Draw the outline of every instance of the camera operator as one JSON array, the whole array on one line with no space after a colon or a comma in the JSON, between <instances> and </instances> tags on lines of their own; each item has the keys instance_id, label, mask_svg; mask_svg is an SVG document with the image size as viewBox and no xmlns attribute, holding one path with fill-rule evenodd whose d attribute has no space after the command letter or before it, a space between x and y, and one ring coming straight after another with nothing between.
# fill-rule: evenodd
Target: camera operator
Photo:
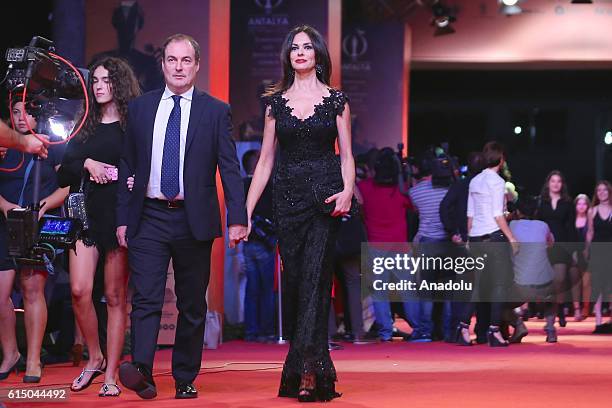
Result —
<instances>
[{"instance_id":1,"label":"camera operator","mask_svg":"<svg viewBox=\"0 0 612 408\"><path fill-rule=\"evenodd\" d=\"M274 270L276 239L271 221L272 217L272 190L270 181L265 188L254 210L252 217L252 230L248 240L244 242L243 248L247 278L244 307L244 311L246 331L245 341L271 342L275 341L274 330ZM244 180L245 194L249 190L254 172L259 158L259 150L249 150L244 155L242 161L247 176Z\"/></svg>"},{"instance_id":2,"label":"camera operator","mask_svg":"<svg viewBox=\"0 0 612 408\"><path fill-rule=\"evenodd\" d=\"M11 369L23 359L17 349L15 335L15 316L10 296L16 272L14 261L8 258L8 238L5 218L10 210L32 204L34 184L33 168L35 160L29 153L23 157L23 166L13 172L0 172L0 204L4 217L0 217L0 328L0 338L2 345L4 359L0 368L0 378L6 378ZM24 298L25 322L27 337L27 361L25 382L39 382L42 372L40 356L42 342L47 320L47 310L44 291L48 275L54 272L52 268L46 269L22 267L19 271L22 294ZM42 199L39 217L43 217L44 213L57 215L68 191L58 186L56 173L60 165L65 145L54 145L49 151L48 159L40 162L41 185L40 190ZM31 136L22 134L29 132L28 123L31 129L36 127L36 120L27 111L19 97L11 108L17 128L22 133L21 138ZM8 168L17 167L23 154L9 148L3 161L3 167Z\"/></svg>"},{"instance_id":3,"label":"camera operator","mask_svg":"<svg viewBox=\"0 0 612 408\"><path fill-rule=\"evenodd\" d=\"M404 243L408 241L408 229L406 221L406 211L412 208L412 204L409 198L401 193L400 169L397 156L393 149L387 147L380 150L374 165L374 177L357 182L358 193L363 197L363 212L367 233L368 242L379 243ZM377 294L378 298L374 302L374 308L379 337L382 342L392 341L393 333L393 316L388 298L384 298L385 294L382 292ZM405 317L409 318L410 304L402 301ZM386 271L385 275L381 275L381 279L389 281L393 278L390 271ZM408 323L413 326L412 320Z\"/></svg>"},{"instance_id":4,"label":"camera operator","mask_svg":"<svg viewBox=\"0 0 612 408\"><path fill-rule=\"evenodd\" d=\"M43 158L47 158L48 154L47 148L43 142L35 136L31 134L22 134L12 129L2 121L0 119L0 146L8 148L12 148L27 153L36 154ZM43 137L44 140L45 135L38 135Z\"/></svg>"}]
</instances>

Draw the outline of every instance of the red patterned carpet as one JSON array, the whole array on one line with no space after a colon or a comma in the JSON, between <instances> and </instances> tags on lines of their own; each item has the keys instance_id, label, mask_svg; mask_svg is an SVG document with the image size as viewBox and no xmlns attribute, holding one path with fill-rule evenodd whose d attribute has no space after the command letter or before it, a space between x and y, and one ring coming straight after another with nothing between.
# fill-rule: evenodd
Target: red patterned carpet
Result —
<instances>
[{"instance_id":1,"label":"red patterned carpet","mask_svg":"<svg viewBox=\"0 0 612 408\"><path fill-rule=\"evenodd\" d=\"M390 344L358 345L347 344L345 349L332 352L339 378L338 390L345 395L325 406L358 408L365 407L464 407L511 408L612 407L612 335L590 335L594 325L592 318L585 322L575 323L570 320L567 327L559 330L559 344L546 344L542 329L544 322L531 320L527 325L531 331L522 344L503 349L494 349L487 346L462 347L441 343L411 344L397 340ZM196 400L178 401L174 399L173 380L170 374L170 350L157 352L155 372L159 396L155 401L144 401L126 390L120 398L97 398L100 380L82 393L71 393L67 403L3 403L10 407L131 407L202 407L237 408L298 406L297 401L275 398L283 359L288 346L255 344L235 341L221 345L219 349L204 351L204 368L196 383L201 396ZM81 369L66 365L45 366L43 381L39 386L67 386ZM11 375L0 387L5 391L10 387L24 387L19 376Z\"/></svg>"}]
</instances>

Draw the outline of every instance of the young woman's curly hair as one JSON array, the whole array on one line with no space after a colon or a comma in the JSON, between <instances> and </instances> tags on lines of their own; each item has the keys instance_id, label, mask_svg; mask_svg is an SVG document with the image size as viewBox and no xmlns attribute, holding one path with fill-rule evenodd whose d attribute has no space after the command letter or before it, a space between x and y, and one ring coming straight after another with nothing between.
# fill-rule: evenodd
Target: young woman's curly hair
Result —
<instances>
[{"instance_id":1,"label":"young woman's curly hair","mask_svg":"<svg viewBox=\"0 0 612 408\"><path fill-rule=\"evenodd\" d=\"M122 59L114 57L104 57L92 63L89 69L90 74L88 86L88 95L90 106L88 116L82 131L75 137L83 142L94 133L97 125L101 122L102 116L102 105L96 102L95 96L93 90L93 74L96 69L101 66L108 70L108 75L110 83L110 89L120 117L120 125L124 132L126 128L128 104L131 100L140 95L140 85L130 65Z\"/></svg>"}]
</instances>

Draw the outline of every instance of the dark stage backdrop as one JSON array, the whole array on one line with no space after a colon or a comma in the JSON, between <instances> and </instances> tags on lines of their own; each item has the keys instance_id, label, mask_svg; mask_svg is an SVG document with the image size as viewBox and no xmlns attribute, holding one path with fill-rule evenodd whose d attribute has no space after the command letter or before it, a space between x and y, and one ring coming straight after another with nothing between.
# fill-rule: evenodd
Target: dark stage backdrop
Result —
<instances>
[{"instance_id":1,"label":"dark stage backdrop","mask_svg":"<svg viewBox=\"0 0 612 408\"><path fill-rule=\"evenodd\" d=\"M262 139L264 107L260 97L266 87L278 80L281 74L280 53L282 42L290 29L299 24L308 24L314 26L327 40L328 12L328 0L311 0L307 2L298 0L231 0L230 79L230 102L233 110L234 126L234 136L236 140L249 141Z\"/></svg>"},{"instance_id":2,"label":"dark stage backdrop","mask_svg":"<svg viewBox=\"0 0 612 408\"><path fill-rule=\"evenodd\" d=\"M595 180L601 178L612 179L612 147L604 144L605 133L612 130L612 108L606 91L612 88L612 78L606 70L563 71L455 70L419 71L411 72L410 153L417 154L430 143L449 142L451 153L460 157L464 161L470 151L480 150L486 141L494 139L503 142L508 151L508 160L514 183L527 194L538 194L548 172L554 169L562 170L567 179L571 194L585 193L592 197Z\"/></svg>"}]
</instances>

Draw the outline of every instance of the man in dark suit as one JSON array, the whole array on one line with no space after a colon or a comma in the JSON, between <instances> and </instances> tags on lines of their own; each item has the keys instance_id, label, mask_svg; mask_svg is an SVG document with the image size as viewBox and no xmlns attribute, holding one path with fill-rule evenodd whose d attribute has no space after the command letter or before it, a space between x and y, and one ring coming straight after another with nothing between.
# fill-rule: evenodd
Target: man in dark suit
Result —
<instances>
[{"instance_id":1,"label":"man in dark suit","mask_svg":"<svg viewBox=\"0 0 612 408\"><path fill-rule=\"evenodd\" d=\"M177 299L178 319L172 358L172 371L176 386L176 398L196 398L198 393L193 383L200 370L206 311L206 292L209 280L212 240L222 235L216 183L217 165L220 171L228 213L230 247L246 236L247 217L244 204L244 194L234 142L231 138L231 117L228 105L193 87L199 67L200 47L194 39L186 35L176 34L167 39L163 47L162 69L166 83L165 89L147 93L130 103L119 177L119 190L117 208L117 235L120 245L127 247L131 273L130 282L133 289L131 320L132 362L120 365L119 376L124 386L146 399L153 398L158 394L151 374L160 322L167 271L171 258L173 263ZM126 180L132 174L134 178L133 191L128 190Z\"/></svg>"}]
</instances>

